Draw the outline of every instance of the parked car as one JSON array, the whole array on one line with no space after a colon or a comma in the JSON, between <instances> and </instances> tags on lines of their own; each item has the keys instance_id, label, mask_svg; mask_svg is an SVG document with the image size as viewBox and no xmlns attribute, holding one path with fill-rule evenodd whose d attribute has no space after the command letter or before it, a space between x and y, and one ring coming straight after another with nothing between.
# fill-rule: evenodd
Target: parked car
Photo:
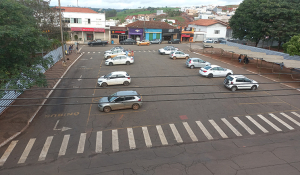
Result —
<instances>
[{"instance_id":1,"label":"parked car","mask_svg":"<svg viewBox=\"0 0 300 175\"><path fill-rule=\"evenodd\" d=\"M226 41L226 38L217 38L217 42L219 43L224 40Z\"/></svg>"},{"instance_id":2,"label":"parked car","mask_svg":"<svg viewBox=\"0 0 300 175\"><path fill-rule=\"evenodd\" d=\"M138 44L138 46L145 45L149 46L150 44L151 43L147 40L143 40L139 42L138 42L137 46Z\"/></svg>"},{"instance_id":3,"label":"parked car","mask_svg":"<svg viewBox=\"0 0 300 175\"><path fill-rule=\"evenodd\" d=\"M170 44L177 44L181 43L181 40L179 39L173 39L167 42Z\"/></svg>"},{"instance_id":4,"label":"parked car","mask_svg":"<svg viewBox=\"0 0 300 175\"><path fill-rule=\"evenodd\" d=\"M159 39L155 39L149 42L152 44L161 44L161 40Z\"/></svg>"},{"instance_id":5,"label":"parked car","mask_svg":"<svg viewBox=\"0 0 300 175\"><path fill-rule=\"evenodd\" d=\"M189 58L186 62L186 66L192 69L196 67L203 67L211 65L211 63L205 61L199 58Z\"/></svg>"},{"instance_id":6,"label":"parked car","mask_svg":"<svg viewBox=\"0 0 300 175\"><path fill-rule=\"evenodd\" d=\"M255 90L257 89L259 85L257 81L250 79L245 76L241 75L228 75L224 80L224 86L232 91L236 91L238 89L248 89Z\"/></svg>"},{"instance_id":7,"label":"parked car","mask_svg":"<svg viewBox=\"0 0 300 175\"><path fill-rule=\"evenodd\" d=\"M178 51L173 51L175 52L171 52L170 57L171 59L172 57L175 61L176 58L183 58L188 59L189 58L189 54L185 54L184 52Z\"/></svg>"},{"instance_id":8,"label":"parked car","mask_svg":"<svg viewBox=\"0 0 300 175\"><path fill-rule=\"evenodd\" d=\"M229 75L233 74L233 71L229 69L220 67L221 66L215 65L212 65L208 66L203 67L205 68L200 68L199 73L203 76L210 78L215 77L225 77Z\"/></svg>"},{"instance_id":9,"label":"parked car","mask_svg":"<svg viewBox=\"0 0 300 175\"><path fill-rule=\"evenodd\" d=\"M222 40L221 42L220 40L220 44L226 44L226 40Z\"/></svg>"},{"instance_id":10,"label":"parked car","mask_svg":"<svg viewBox=\"0 0 300 175\"><path fill-rule=\"evenodd\" d=\"M108 41L102 41L101 39L97 39L95 40L94 40L90 42L88 42L88 45L92 47L95 45L100 45L104 46L108 44Z\"/></svg>"},{"instance_id":11,"label":"parked car","mask_svg":"<svg viewBox=\"0 0 300 175\"><path fill-rule=\"evenodd\" d=\"M202 42L206 43L217 43L219 41L217 39L208 38Z\"/></svg>"},{"instance_id":12,"label":"parked car","mask_svg":"<svg viewBox=\"0 0 300 175\"><path fill-rule=\"evenodd\" d=\"M124 48L121 46L116 46L104 52L104 54L110 52L117 50L121 50L124 51Z\"/></svg>"},{"instance_id":13,"label":"parked car","mask_svg":"<svg viewBox=\"0 0 300 175\"><path fill-rule=\"evenodd\" d=\"M120 64L126 64L128 65L134 63L134 58L129 56L123 55L119 55L113 58L110 58L105 61L105 65L109 65L110 66Z\"/></svg>"},{"instance_id":14,"label":"parked car","mask_svg":"<svg viewBox=\"0 0 300 175\"><path fill-rule=\"evenodd\" d=\"M120 44L124 45L127 44L135 45L137 43L134 39L130 38L127 39L122 41L120 41Z\"/></svg>"},{"instance_id":15,"label":"parked car","mask_svg":"<svg viewBox=\"0 0 300 175\"><path fill-rule=\"evenodd\" d=\"M113 50L115 51L105 53L104 56L105 59L109 58L113 58L119 55L124 55L127 53L122 50Z\"/></svg>"},{"instance_id":16,"label":"parked car","mask_svg":"<svg viewBox=\"0 0 300 175\"><path fill-rule=\"evenodd\" d=\"M102 76L98 79L98 85L104 87L108 86L109 85L115 85L122 84L126 86L127 86L131 83L131 79L129 74L127 72L123 71L114 71L116 72L112 72L106 75Z\"/></svg>"},{"instance_id":17,"label":"parked car","mask_svg":"<svg viewBox=\"0 0 300 175\"><path fill-rule=\"evenodd\" d=\"M178 50L178 48L173 47L175 46L167 46L165 47L160 49L157 51L161 54L172 54L170 53Z\"/></svg>"},{"instance_id":18,"label":"parked car","mask_svg":"<svg viewBox=\"0 0 300 175\"><path fill-rule=\"evenodd\" d=\"M131 108L134 110L135 110L139 109L142 105L142 97L135 91L119 91L107 97L104 97L99 100L98 108L99 110L107 113L111 111L111 110L126 109Z\"/></svg>"},{"instance_id":19,"label":"parked car","mask_svg":"<svg viewBox=\"0 0 300 175\"><path fill-rule=\"evenodd\" d=\"M213 43L213 41L209 40L205 41L207 42L203 42L203 47L206 48L212 48L214 47L205 43Z\"/></svg>"}]
</instances>

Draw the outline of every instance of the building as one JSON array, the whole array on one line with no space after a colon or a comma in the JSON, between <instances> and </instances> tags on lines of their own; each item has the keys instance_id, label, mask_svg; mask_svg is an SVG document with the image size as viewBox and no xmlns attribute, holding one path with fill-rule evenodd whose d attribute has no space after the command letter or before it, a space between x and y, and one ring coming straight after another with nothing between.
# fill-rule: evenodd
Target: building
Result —
<instances>
[{"instance_id":1,"label":"building","mask_svg":"<svg viewBox=\"0 0 300 175\"><path fill-rule=\"evenodd\" d=\"M137 15L128 15L125 19L126 23L128 24L136 21L137 19Z\"/></svg>"},{"instance_id":2,"label":"building","mask_svg":"<svg viewBox=\"0 0 300 175\"><path fill-rule=\"evenodd\" d=\"M111 26L110 29L110 42L114 44L119 44L120 42L121 41L126 40L128 36L128 32L126 27L121 27Z\"/></svg>"},{"instance_id":3,"label":"building","mask_svg":"<svg viewBox=\"0 0 300 175\"><path fill-rule=\"evenodd\" d=\"M194 28L192 27L183 27L181 30L181 41L184 42L193 42L194 34Z\"/></svg>"}]
</instances>

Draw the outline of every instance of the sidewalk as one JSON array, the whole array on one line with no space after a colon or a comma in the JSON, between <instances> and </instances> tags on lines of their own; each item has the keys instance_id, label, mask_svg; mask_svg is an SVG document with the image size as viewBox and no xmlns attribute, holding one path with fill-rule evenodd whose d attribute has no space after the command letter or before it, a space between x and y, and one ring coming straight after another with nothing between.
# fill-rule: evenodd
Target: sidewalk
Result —
<instances>
[{"instance_id":1,"label":"sidewalk","mask_svg":"<svg viewBox=\"0 0 300 175\"><path fill-rule=\"evenodd\" d=\"M29 106L31 107L25 106L27 107L10 107L5 110L0 116L0 147L1 147L14 138L23 132L30 124L33 119L37 113L37 111L41 106ZM80 57L84 54L77 54L76 52L66 55L66 67L62 65L62 60L57 62L49 69L45 73L47 79L59 78L65 73L72 63L76 61L78 57ZM50 91L51 90L36 90L34 91L26 91L17 98L46 98ZM10 105L19 105L38 104L42 104L44 100L42 99L40 100L16 100ZM59 79L49 80L47 88L53 88ZM36 88L37 89L41 89L38 87L33 87L32 89Z\"/></svg>"}]
</instances>

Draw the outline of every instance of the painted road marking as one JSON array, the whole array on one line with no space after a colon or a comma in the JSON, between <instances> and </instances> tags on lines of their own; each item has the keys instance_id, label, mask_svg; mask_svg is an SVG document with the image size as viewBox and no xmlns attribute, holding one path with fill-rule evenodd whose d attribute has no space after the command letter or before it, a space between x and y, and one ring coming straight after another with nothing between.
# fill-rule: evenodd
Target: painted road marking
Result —
<instances>
[{"instance_id":1,"label":"painted road marking","mask_svg":"<svg viewBox=\"0 0 300 175\"><path fill-rule=\"evenodd\" d=\"M196 121L197 124L207 138L207 139L212 140L213 138L206 128L205 127L200 121Z\"/></svg>"},{"instance_id":2,"label":"painted road marking","mask_svg":"<svg viewBox=\"0 0 300 175\"><path fill-rule=\"evenodd\" d=\"M86 133L81 133L78 146L77 153L83 153L84 151L86 137Z\"/></svg>"},{"instance_id":3,"label":"painted road marking","mask_svg":"<svg viewBox=\"0 0 300 175\"><path fill-rule=\"evenodd\" d=\"M268 119L261 115L258 115L258 117L259 117L272 127L277 131L282 131L282 130L270 121Z\"/></svg>"},{"instance_id":4,"label":"painted road marking","mask_svg":"<svg viewBox=\"0 0 300 175\"><path fill-rule=\"evenodd\" d=\"M129 141L129 145L130 149L136 149L135 139L134 138L133 129L131 128L127 128L128 137Z\"/></svg>"},{"instance_id":5,"label":"painted road marking","mask_svg":"<svg viewBox=\"0 0 300 175\"><path fill-rule=\"evenodd\" d=\"M300 118L300 115L299 114L295 112L290 112L293 114Z\"/></svg>"},{"instance_id":6,"label":"painted road marking","mask_svg":"<svg viewBox=\"0 0 300 175\"><path fill-rule=\"evenodd\" d=\"M228 138L228 137L223 131L215 122L214 120L209 120L209 121L212 125L218 132L223 138Z\"/></svg>"},{"instance_id":7,"label":"painted road marking","mask_svg":"<svg viewBox=\"0 0 300 175\"><path fill-rule=\"evenodd\" d=\"M242 121L237 117L232 117L247 131L250 135L254 135L255 133Z\"/></svg>"},{"instance_id":8,"label":"painted road marking","mask_svg":"<svg viewBox=\"0 0 300 175\"><path fill-rule=\"evenodd\" d=\"M182 143L183 141L179 133L174 124L169 124L172 131L176 140L178 143Z\"/></svg>"},{"instance_id":9,"label":"painted road marking","mask_svg":"<svg viewBox=\"0 0 300 175\"><path fill-rule=\"evenodd\" d=\"M100 53L102 52L97 52Z\"/></svg>"},{"instance_id":10,"label":"painted road marking","mask_svg":"<svg viewBox=\"0 0 300 175\"><path fill-rule=\"evenodd\" d=\"M115 152L119 151L119 147L118 136L118 130L112 130L112 148L113 152Z\"/></svg>"},{"instance_id":11,"label":"painted road marking","mask_svg":"<svg viewBox=\"0 0 300 175\"><path fill-rule=\"evenodd\" d=\"M190 127L187 122L183 122L183 124L189 135L193 142L194 140L194 142L199 140L197 138L196 136Z\"/></svg>"},{"instance_id":12,"label":"painted road marking","mask_svg":"<svg viewBox=\"0 0 300 175\"><path fill-rule=\"evenodd\" d=\"M148 148L151 147L152 147L152 143L150 137L147 127L142 127L143 135L144 135L145 143Z\"/></svg>"},{"instance_id":13,"label":"painted road marking","mask_svg":"<svg viewBox=\"0 0 300 175\"><path fill-rule=\"evenodd\" d=\"M156 125L157 130L161 141L162 145L168 145L168 143L163 131L161 125Z\"/></svg>"},{"instance_id":14,"label":"painted road marking","mask_svg":"<svg viewBox=\"0 0 300 175\"><path fill-rule=\"evenodd\" d=\"M3 155L0 160L0 166L4 166L3 165L9 156L11 152L12 152L18 141L12 141L10 145L8 147Z\"/></svg>"},{"instance_id":15,"label":"painted road marking","mask_svg":"<svg viewBox=\"0 0 300 175\"><path fill-rule=\"evenodd\" d=\"M300 123L286 114L284 113L279 113L282 115L297 125L300 126Z\"/></svg>"},{"instance_id":16,"label":"painted road marking","mask_svg":"<svg viewBox=\"0 0 300 175\"><path fill-rule=\"evenodd\" d=\"M94 51L93 53L95 53Z\"/></svg>"},{"instance_id":17,"label":"painted road marking","mask_svg":"<svg viewBox=\"0 0 300 175\"><path fill-rule=\"evenodd\" d=\"M221 118L221 119L234 133L238 136L242 136L242 134L230 123L224 118Z\"/></svg>"},{"instance_id":18,"label":"painted road marking","mask_svg":"<svg viewBox=\"0 0 300 175\"><path fill-rule=\"evenodd\" d=\"M60 148L58 156L62 156L65 155L67 148L70 136L69 133L68 135L64 135L64 136L61 147Z\"/></svg>"},{"instance_id":19,"label":"painted road marking","mask_svg":"<svg viewBox=\"0 0 300 175\"><path fill-rule=\"evenodd\" d=\"M89 51L88 54L90 53Z\"/></svg>"},{"instance_id":20,"label":"painted road marking","mask_svg":"<svg viewBox=\"0 0 300 175\"><path fill-rule=\"evenodd\" d=\"M276 120L288 128L288 129L293 130L295 129L293 127L289 125L285 122L273 114L271 113L268 114L271 116Z\"/></svg>"},{"instance_id":21,"label":"painted road marking","mask_svg":"<svg viewBox=\"0 0 300 175\"><path fill-rule=\"evenodd\" d=\"M38 161L42 161L45 160L47 154L50 146L53 139L53 136L48 136L50 137L47 137L46 141L42 150L39 157Z\"/></svg>"},{"instance_id":22,"label":"painted road marking","mask_svg":"<svg viewBox=\"0 0 300 175\"><path fill-rule=\"evenodd\" d=\"M101 153L102 151L102 131L98 131L97 133L96 140L96 145L95 152L97 153Z\"/></svg>"},{"instance_id":23,"label":"painted road marking","mask_svg":"<svg viewBox=\"0 0 300 175\"><path fill-rule=\"evenodd\" d=\"M28 143L18 162L18 164L25 163L26 160L31 150L36 139L37 138L31 138Z\"/></svg>"},{"instance_id":24,"label":"painted road marking","mask_svg":"<svg viewBox=\"0 0 300 175\"><path fill-rule=\"evenodd\" d=\"M246 118L247 118L255 125L263 132L266 133L270 132L267 130L261 125L250 116L246 116Z\"/></svg>"}]
</instances>

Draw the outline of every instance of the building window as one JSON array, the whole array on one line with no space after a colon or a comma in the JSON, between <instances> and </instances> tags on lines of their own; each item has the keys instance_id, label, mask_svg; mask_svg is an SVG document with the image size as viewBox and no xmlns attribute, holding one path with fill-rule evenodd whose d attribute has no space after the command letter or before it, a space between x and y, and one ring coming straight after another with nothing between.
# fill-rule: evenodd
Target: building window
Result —
<instances>
[{"instance_id":1,"label":"building window","mask_svg":"<svg viewBox=\"0 0 300 175\"><path fill-rule=\"evenodd\" d=\"M81 24L82 22L81 18L71 18L71 23L77 23Z\"/></svg>"},{"instance_id":2,"label":"building window","mask_svg":"<svg viewBox=\"0 0 300 175\"><path fill-rule=\"evenodd\" d=\"M88 20L88 24L92 23L91 22L89 18Z\"/></svg>"},{"instance_id":3,"label":"building window","mask_svg":"<svg viewBox=\"0 0 300 175\"><path fill-rule=\"evenodd\" d=\"M216 34L220 34L220 30L215 30L214 33Z\"/></svg>"},{"instance_id":4,"label":"building window","mask_svg":"<svg viewBox=\"0 0 300 175\"><path fill-rule=\"evenodd\" d=\"M118 38L118 35L111 35L111 38Z\"/></svg>"},{"instance_id":5,"label":"building window","mask_svg":"<svg viewBox=\"0 0 300 175\"><path fill-rule=\"evenodd\" d=\"M70 23L70 18L64 18L63 21L65 23Z\"/></svg>"}]
</instances>

